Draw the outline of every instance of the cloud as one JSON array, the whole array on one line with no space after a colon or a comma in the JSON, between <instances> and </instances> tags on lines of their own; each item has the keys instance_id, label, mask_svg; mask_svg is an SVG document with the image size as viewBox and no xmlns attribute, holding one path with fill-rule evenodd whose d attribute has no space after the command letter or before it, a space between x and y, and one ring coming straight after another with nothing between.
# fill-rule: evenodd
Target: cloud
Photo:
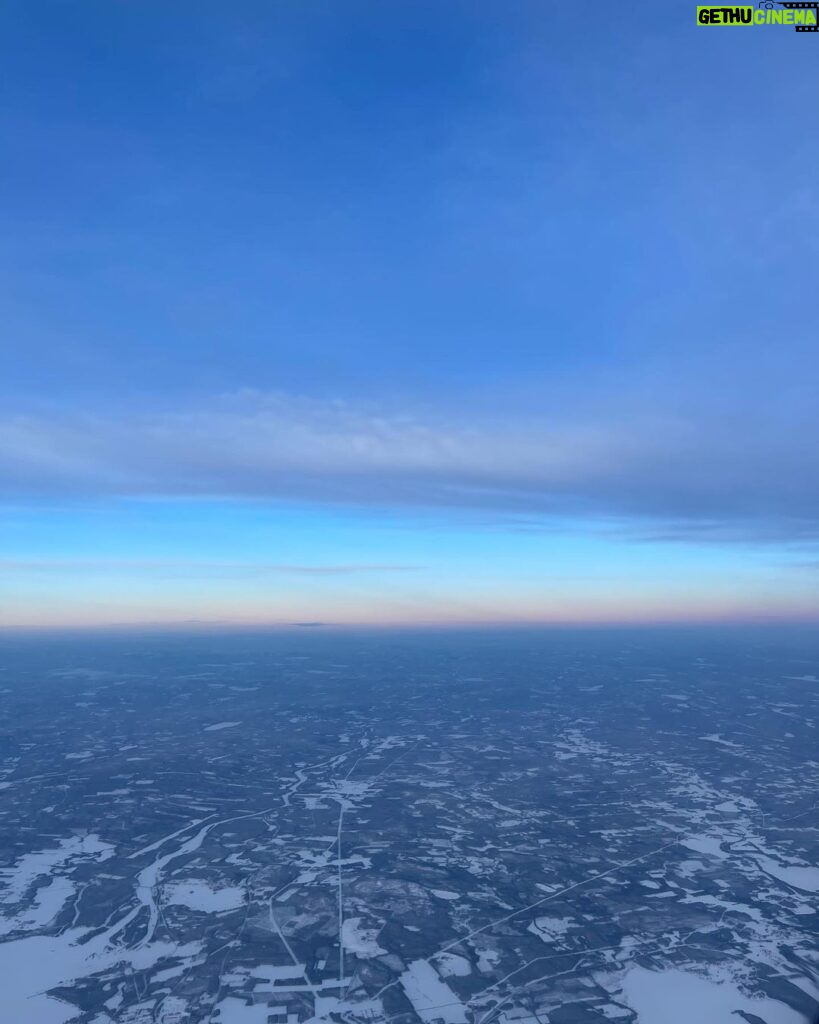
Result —
<instances>
[{"instance_id":1,"label":"cloud","mask_svg":"<svg viewBox=\"0 0 819 1024\"><path fill-rule=\"evenodd\" d=\"M423 567L413 565L359 564L298 565L288 564L162 559L84 559L0 559L0 572L13 573L76 574L148 572L152 575L164 573L186 575L228 577L264 576L277 575L325 577L418 572Z\"/></svg>"},{"instance_id":2,"label":"cloud","mask_svg":"<svg viewBox=\"0 0 819 1024\"><path fill-rule=\"evenodd\" d=\"M508 406L466 412L382 410L348 403L246 391L183 407L85 414L53 411L20 413L0 419L0 485L6 500L119 497L305 500L325 503L412 509L455 509L541 520L552 515L608 519L638 535L670 538L819 540L819 447L811 440L819 435L819 418L812 404L771 406L761 394L728 395L710 380L707 401L695 391L658 386L656 395L639 389L585 386L574 398L543 399L548 413L532 407L513 413Z\"/></svg>"}]
</instances>

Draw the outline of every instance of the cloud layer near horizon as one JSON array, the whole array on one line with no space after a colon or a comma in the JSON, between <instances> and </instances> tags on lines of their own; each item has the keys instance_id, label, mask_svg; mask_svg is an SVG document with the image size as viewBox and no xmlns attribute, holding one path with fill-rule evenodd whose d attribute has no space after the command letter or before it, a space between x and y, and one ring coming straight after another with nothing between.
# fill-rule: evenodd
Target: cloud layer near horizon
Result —
<instances>
[{"instance_id":1,"label":"cloud layer near horizon","mask_svg":"<svg viewBox=\"0 0 819 1024\"><path fill-rule=\"evenodd\" d=\"M668 537L805 540L819 539L819 451L809 438L819 436L819 417L811 405L759 417L754 399L695 407L654 400L636 405L627 394L598 403L585 392L573 401L555 401L552 411L425 413L380 410L346 403L248 391L172 408L99 412L25 412L0 418L0 476L4 498L14 500L94 499L104 497L257 499L317 501L326 504L465 510L539 517L567 515L614 519Z\"/></svg>"}]
</instances>

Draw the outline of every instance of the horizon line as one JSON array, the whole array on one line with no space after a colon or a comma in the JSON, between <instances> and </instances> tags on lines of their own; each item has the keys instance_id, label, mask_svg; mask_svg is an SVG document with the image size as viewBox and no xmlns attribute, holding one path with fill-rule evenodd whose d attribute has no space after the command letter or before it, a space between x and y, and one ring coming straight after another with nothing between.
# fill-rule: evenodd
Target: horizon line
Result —
<instances>
[{"instance_id":1,"label":"horizon line","mask_svg":"<svg viewBox=\"0 0 819 1024\"><path fill-rule=\"evenodd\" d=\"M657 618L589 619L446 620L380 622L376 621L344 622L334 621L296 621L240 622L221 620L191 620L55 624L36 623L0 625L0 636L19 634L76 634L128 632L181 633L190 632L238 633L275 632L344 632L367 631L389 632L483 630L550 630L573 629L591 630L690 628L792 627L819 628L819 617L798 617L769 614L765 615L689 618L679 617Z\"/></svg>"}]
</instances>

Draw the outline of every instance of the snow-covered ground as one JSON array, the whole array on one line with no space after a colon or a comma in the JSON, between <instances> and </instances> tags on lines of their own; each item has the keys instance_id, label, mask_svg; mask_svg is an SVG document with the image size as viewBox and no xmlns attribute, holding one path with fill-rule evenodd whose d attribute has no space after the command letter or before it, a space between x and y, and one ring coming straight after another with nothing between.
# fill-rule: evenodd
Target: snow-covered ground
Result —
<instances>
[{"instance_id":1,"label":"snow-covered ground","mask_svg":"<svg viewBox=\"0 0 819 1024\"><path fill-rule=\"evenodd\" d=\"M407 997L422 1020L429 1024L438 1019L448 1024L466 1024L467 1017L463 1005L452 990L425 959L412 962L400 977L400 982Z\"/></svg>"},{"instance_id":2,"label":"snow-covered ground","mask_svg":"<svg viewBox=\"0 0 819 1024\"><path fill-rule=\"evenodd\" d=\"M124 918L103 933L88 939L89 929L76 929L57 936L38 935L0 943L0 1020L14 1024L62 1024L76 1017L77 1008L45 994L49 990L83 977L126 964L135 970L146 970L164 957L193 955L199 951L200 944L155 943L135 949L117 945L113 937L127 922Z\"/></svg>"},{"instance_id":3,"label":"snow-covered ground","mask_svg":"<svg viewBox=\"0 0 819 1024\"><path fill-rule=\"evenodd\" d=\"M572 918L560 918L554 917L540 916L535 918L529 926L527 930L538 936L546 942L554 942L555 939L565 934L573 924Z\"/></svg>"},{"instance_id":4,"label":"snow-covered ground","mask_svg":"<svg viewBox=\"0 0 819 1024\"><path fill-rule=\"evenodd\" d=\"M192 910L207 913L217 913L236 909L244 903L245 894L242 888L233 886L213 887L201 880L189 880L185 881L175 881L164 885L163 898L165 903L184 906Z\"/></svg>"},{"instance_id":5,"label":"snow-covered ground","mask_svg":"<svg viewBox=\"0 0 819 1024\"><path fill-rule=\"evenodd\" d=\"M360 957L369 958L385 954L388 952L377 943L378 929L364 926L360 917L354 917L344 920L342 927L342 936L345 949Z\"/></svg>"},{"instance_id":6,"label":"snow-covered ground","mask_svg":"<svg viewBox=\"0 0 819 1024\"><path fill-rule=\"evenodd\" d=\"M638 1024L737 1024L740 1010L768 1024L805 1024L803 1016L780 1002L763 998L751 998L744 995L733 981L716 970L709 975L687 972L676 968L656 971L634 966L624 977L622 987L623 1000L638 1014Z\"/></svg>"},{"instance_id":7,"label":"snow-covered ground","mask_svg":"<svg viewBox=\"0 0 819 1024\"><path fill-rule=\"evenodd\" d=\"M272 1007L265 1004L248 1004L243 1000L229 996L219 1002L216 1008L219 1012L218 1024L268 1024L268 1020L271 1013L286 1013L286 1007Z\"/></svg>"}]
</instances>

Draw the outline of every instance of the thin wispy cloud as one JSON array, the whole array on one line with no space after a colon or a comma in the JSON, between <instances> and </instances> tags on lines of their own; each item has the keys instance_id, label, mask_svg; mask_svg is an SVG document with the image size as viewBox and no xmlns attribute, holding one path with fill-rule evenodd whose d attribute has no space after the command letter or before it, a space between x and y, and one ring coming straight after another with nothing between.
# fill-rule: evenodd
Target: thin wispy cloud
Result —
<instances>
[{"instance_id":1,"label":"thin wispy cloud","mask_svg":"<svg viewBox=\"0 0 819 1024\"><path fill-rule=\"evenodd\" d=\"M374 575L417 572L423 567L413 565L363 564L312 565L272 564L263 562L227 562L174 559L127 559L86 558L82 559L0 559L0 572L29 574L33 572L49 574L102 573L145 573L156 575L165 572L174 574L228 577L263 576L293 576L320 577Z\"/></svg>"},{"instance_id":2,"label":"thin wispy cloud","mask_svg":"<svg viewBox=\"0 0 819 1024\"><path fill-rule=\"evenodd\" d=\"M714 537L722 540L770 537L819 538L819 449L806 440L806 431L819 426L819 416L810 408L802 409L803 431L798 435L771 416L761 423L751 403L662 410L662 401L633 403L630 395L595 406L587 391L579 394L575 413L563 406L552 412L513 415L379 412L363 405L247 392L175 408L113 413L29 413L0 420L0 470L6 499L127 497L304 500L333 504L493 511L515 515L613 517L658 538Z\"/></svg>"}]
</instances>

